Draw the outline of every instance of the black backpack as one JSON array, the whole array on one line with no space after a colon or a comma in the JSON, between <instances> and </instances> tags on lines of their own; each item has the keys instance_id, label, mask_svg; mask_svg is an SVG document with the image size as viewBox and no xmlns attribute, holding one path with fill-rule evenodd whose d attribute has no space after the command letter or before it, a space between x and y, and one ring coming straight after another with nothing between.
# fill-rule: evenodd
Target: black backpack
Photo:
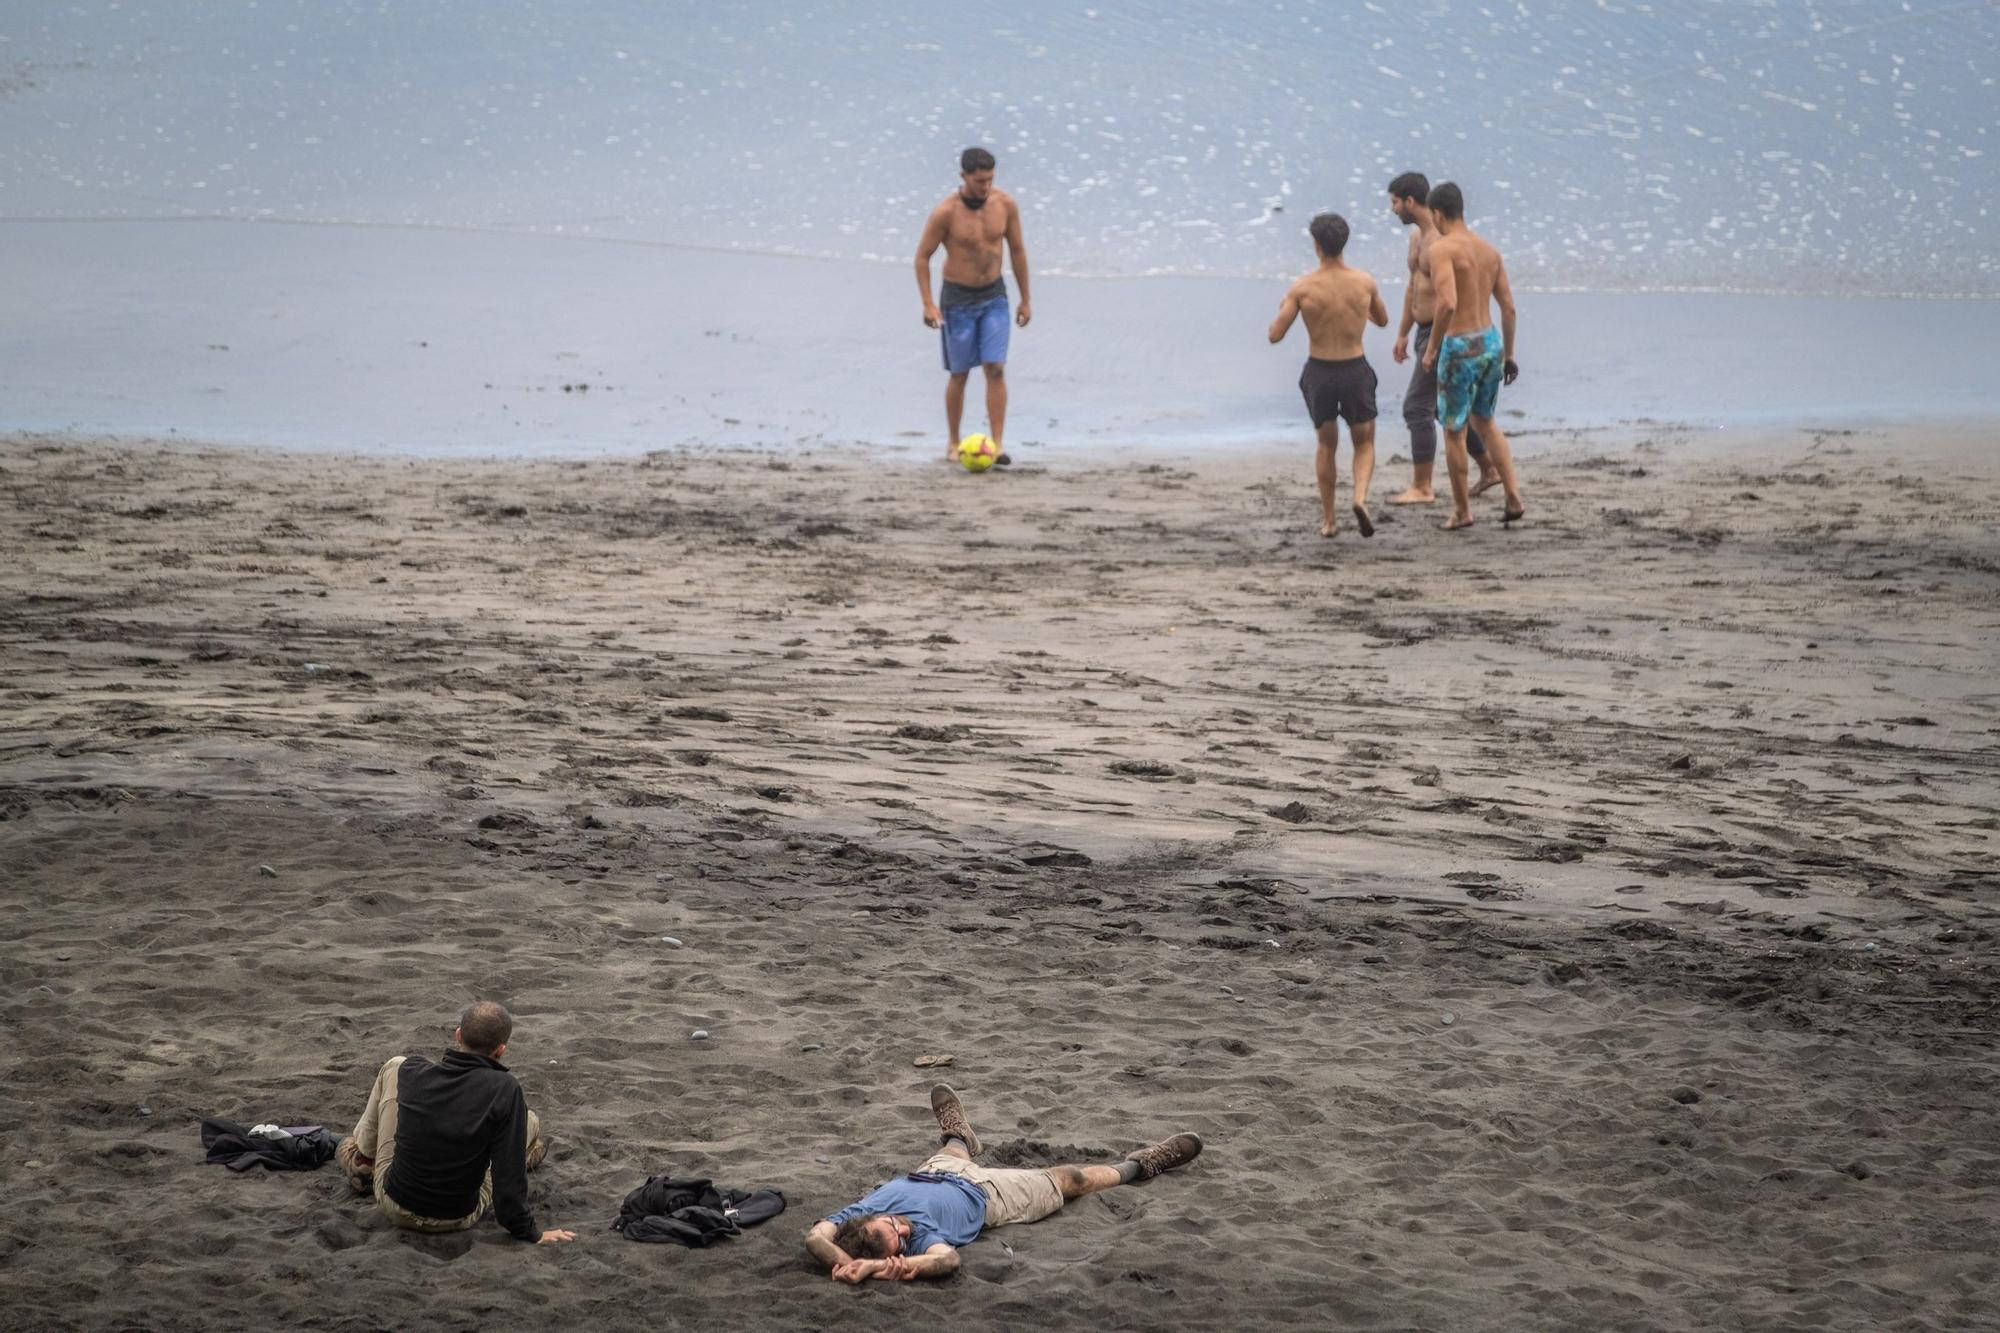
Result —
<instances>
[{"instance_id":1,"label":"black backpack","mask_svg":"<svg viewBox=\"0 0 2000 1333\"><path fill-rule=\"evenodd\" d=\"M716 1188L708 1178L678 1179L655 1175L627 1195L611 1228L624 1234L627 1239L647 1243L676 1243L700 1249L778 1215L787 1207L783 1194L774 1188L745 1192Z\"/></svg>"}]
</instances>

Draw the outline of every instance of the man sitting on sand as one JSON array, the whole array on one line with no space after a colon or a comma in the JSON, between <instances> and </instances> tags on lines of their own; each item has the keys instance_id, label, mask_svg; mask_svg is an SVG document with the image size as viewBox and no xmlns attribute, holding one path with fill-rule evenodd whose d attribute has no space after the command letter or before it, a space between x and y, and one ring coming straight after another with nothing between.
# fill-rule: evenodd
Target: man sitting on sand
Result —
<instances>
[{"instance_id":1,"label":"man sitting on sand","mask_svg":"<svg viewBox=\"0 0 2000 1333\"><path fill-rule=\"evenodd\" d=\"M1186 1132L1132 1153L1118 1165L1060 1166L1044 1169L987 1168L972 1162L983 1151L952 1088L938 1083L930 1093L943 1147L915 1172L885 1183L860 1201L817 1223L805 1238L807 1251L830 1270L834 1280L858 1284L872 1278L888 1281L947 1276L959 1268L958 1247L972 1243L986 1227L1037 1221L1057 1211L1069 1200L1152 1177L1192 1161L1204 1147L1197 1136Z\"/></svg>"},{"instance_id":2,"label":"man sitting on sand","mask_svg":"<svg viewBox=\"0 0 2000 1333\"><path fill-rule=\"evenodd\" d=\"M474 1227L490 1205L503 1226L519 1240L548 1244L574 1240L573 1231L538 1229L527 1203L526 1172L537 1167L547 1152L537 1116L527 1109L521 1086L501 1062L514 1022L504 1005L478 1000L464 1009L455 1036L458 1045L435 1064L419 1056L397 1056L383 1064L353 1135L340 1142L335 1157L356 1193L372 1193L379 1207L397 1227L424 1232L456 1232Z\"/></svg>"},{"instance_id":3,"label":"man sitting on sand","mask_svg":"<svg viewBox=\"0 0 2000 1333\"><path fill-rule=\"evenodd\" d=\"M1314 216L1310 226L1320 266L1294 282L1267 333L1272 345L1282 341L1295 319L1303 315L1310 337L1310 354L1299 382L1318 441L1316 472L1322 508L1321 536L1335 536L1336 453L1339 421L1346 420L1353 449L1352 511L1362 536L1371 537L1375 531L1366 504L1374 463L1376 376L1363 353L1362 338L1366 323L1387 326L1387 312L1375 280L1367 272L1347 266L1341 258L1349 236L1349 225L1337 213Z\"/></svg>"}]
</instances>

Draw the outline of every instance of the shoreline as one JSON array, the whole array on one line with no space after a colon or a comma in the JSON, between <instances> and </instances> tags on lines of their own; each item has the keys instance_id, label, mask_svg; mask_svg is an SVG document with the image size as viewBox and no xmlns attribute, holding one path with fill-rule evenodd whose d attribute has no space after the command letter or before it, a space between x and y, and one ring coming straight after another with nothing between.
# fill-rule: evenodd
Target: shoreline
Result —
<instances>
[{"instance_id":1,"label":"shoreline","mask_svg":"<svg viewBox=\"0 0 2000 1333\"><path fill-rule=\"evenodd\" d=\"M919 325L910 284L889 267L609 246L555 246L527 235L156 223L128 228L53 225L23 229L0 256L0 280L20 293L24 315L0 332L0 421L21 428L164 435L386 453L586 456L686 444L929 439L942 433L937 337ZM1519 355L1524 377L1501 396L1502 420L1539 428L1649 419L1709 423L1929 416L2000 418L2000 397L1980 363L1977 306L1871 298L1547 294L1524 298ZM1296 384L1302 344L1270 347L1261 333L1281 290L1269 282L1162 278L1118 285L1051 276L1036 283L1037 320L1014 339L1009 445L1167 447L1292 438L1304 429ZM1405 377L1382 330L1369 350L1393 436ZM976 392L967 427L981 424Z\"/></svg>"}]
</instances>

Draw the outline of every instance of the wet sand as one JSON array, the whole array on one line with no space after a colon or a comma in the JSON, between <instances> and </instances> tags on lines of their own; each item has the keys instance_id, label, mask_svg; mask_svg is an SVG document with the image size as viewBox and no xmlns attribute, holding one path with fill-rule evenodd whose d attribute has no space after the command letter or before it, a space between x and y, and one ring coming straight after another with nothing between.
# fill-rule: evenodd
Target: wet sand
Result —
<instances>
[{"instance_id":1,"label":"wet sand","mask_svg":"<svg viewBox=\"0 0 2000 1333\"><path fill-rule=\"evenodd\" d=\"M559 237L440 229L205 222L0 221L0 289L13 293L16 311L0 328L0 426L20 429L177 438L299 450L457 457L634 454L661 447L864 442L871 457L933 441L940 389L938 334L923 327L904 240L888 265ZM1503 400L1536 427L1572 426L1629 414L1737 426L1820 416L2000 415L2000 397L1983 356L1988 302L1522 290L1522 378ZM1273 349L1264 334L1291 277L1312 260L1302 233L1297 257L1264 279L1177 277L1116 280L1037 274L1032 326L1013 335L1013 442L1118 448L1160 457L1219 439L1265 446L1297 436L1303 332ZM1370 346L1381 402L1393 420L1411 368L1393 363L1386 330ZM1391 308L1400 309L1400 267L1377 267ZM1605 330L1644 330L1638 341Z\"/></svg>"},{"instance_id":2,"label":"wet sand","mask_svg":"<svg viewBox=\"0 0 2000 1333\"><path fill-rule=\"evenodd\" d=\"M1025 449L1013 474L980 477L838 449L691 449L591 462L408 461L20 435L0 443L0 891L0 1124L0 1286L18 1328L531 1329L620 1325L1140 1328L1973 1328L2000 1319L2000 1071L1994 939L2000 919L2000 474L1987 429L1775 430L1727 449L1668 427L1542 438L1525 467L1531 522L1501 531L1496 491L1467 535L1377 504L1378 537L1318 539L1306 453L1113 462ZM384 1056L439 1047L470 996L504 998L520 1018L510 1057L554 1142L531 1190L539 1219L583 1235L559 1249L521 1249L491 1224L452 1239L395 1233L335 1173L238 1177L200 1162L201 1116L349 1127ZM982 1239L949 1283L837 1290L803 1258L802 1230L927 1152L933 1052L1001 1161L1103 1160L1182 1128L1210 1143L1193 1168ZM664 1170L787 1192L785 1216L713 1251L634 1246L605 1229L626 1189Z\"/></svg>"}]
</instances>

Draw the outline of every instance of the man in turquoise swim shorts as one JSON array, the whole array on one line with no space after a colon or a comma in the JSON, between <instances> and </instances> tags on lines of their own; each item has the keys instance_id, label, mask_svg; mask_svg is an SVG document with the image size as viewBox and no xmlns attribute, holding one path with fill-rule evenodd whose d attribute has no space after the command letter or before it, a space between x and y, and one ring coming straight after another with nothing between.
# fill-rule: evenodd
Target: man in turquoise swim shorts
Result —
<instances>
[{"instance_id":1,"label":"man in turquoise swim shorts","mask_svg":"<svg viewBox=\"0 0 2000 1333\"><path fill-rule=\"evenodd\" d=\"M1513 358L1516 312L1504 263L1498 250L1464 224L1462 191L1449 181L1430 190L1429 208L1440 236L1430 250L1429 261L1435 297L1434 329L1445 334L1425 350L1425 366L1435 366L1438 384L1438 417L1446 432L1446 457L1455 510L1443 527L1447 531L1467 528L1474 522L1469 506L1467 436L1468 422L1477 429L1504 488L1503 524L1517 522L1525 513L1508 442L1494 420L1499 390L1519 373ZM1497 301L1502 316L1499 330L1494 329L1489 308Z\"/></svg>"}]
</instances>

